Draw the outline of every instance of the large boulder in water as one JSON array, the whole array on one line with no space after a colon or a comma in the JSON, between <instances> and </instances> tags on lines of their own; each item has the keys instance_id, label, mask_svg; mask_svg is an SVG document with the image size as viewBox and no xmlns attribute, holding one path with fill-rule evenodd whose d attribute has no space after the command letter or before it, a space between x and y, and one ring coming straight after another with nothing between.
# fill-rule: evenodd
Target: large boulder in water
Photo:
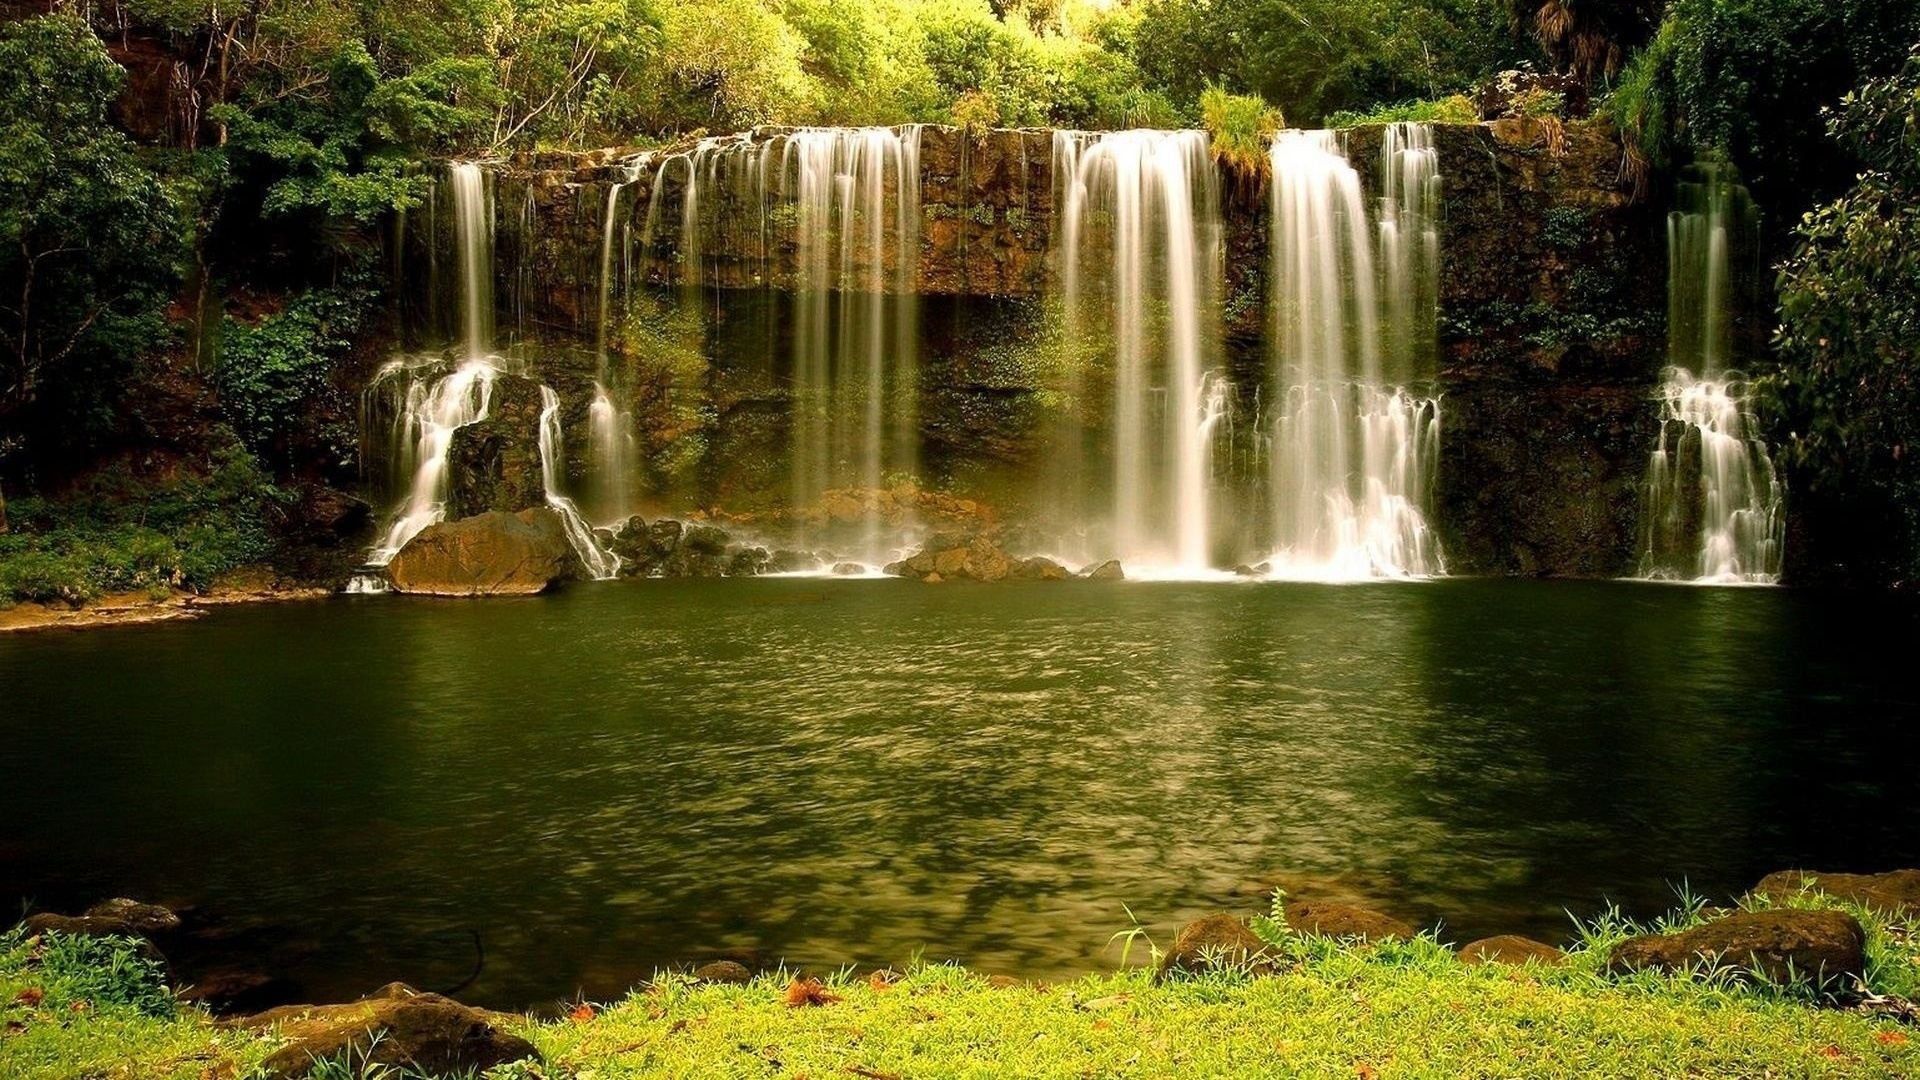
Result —
<instances>
[{"instance_id":1,"label":"large boulder in water","mask_svg":"<svg viewBox=\"0 0 1920 1080\"><path fill-rule=\"evenodd\" d=\"M388 575L396 591L420 595L468 597L535 594L544 591L573 574L575 559L558 514L543 506L515 514L497 511L429 526L409 542L388 564Z\"/></svg>"},{"instance_id":2,"label":"large boulder in water","mask_svg":"<svg viewBox=\"0 0 1920 1080\"><path fill-rule=\"evenodd\" d=\"M448 454L448 508L451 515L464 518L492 511L514 512L546 505L539 441L540 418L543 408L539 381L523 376L502 373L496 376L491 389L487 419L456 429L450 440Z\"/></svg>"},{"instance_id":3,"label":"large boulder in water","mask_svg":"<svg viewBox=\"0 0 1920 1080\"><path fill-rule=\"evenodd\" d=\"M1782 871L1767 875L1750 892L1780 904L1806 892L1819 892L1835 900L1852 903L1897 919L1920 919L1920 869L1904 869L1875 874L1830 873L1798 870Z\"/></svg>"},{"instance_id":4,"label":"large boulder in water","mask_svg":"<svg viewBox=\"0 0 1920 1080\"><path fill-rule=\"evenodd\" d=\"M298 1005L281 1007L233 1022L231 1026L251 1031L273 1031L285 1043L261 1064L261 1076L286 1080L309 1076L320 1062L347 1059L360 1065L405 1068L409 1075L473 1074L510 1062L540 1057L533 1044L501 1029L516 1018L470 1007L448 998L395 983L358 1002L333 1005Z\"/></svg>"},{"instance_id":5,"label":"large boulder in water","mask_svg":"<svg viewBox=\"0 0 1920 1080\"><path fill-rule=\"evenodd\" d=\"M1775 911L1738 912L1672 935L1640 935L1617 944L1608 957L1608 971L1617 975L1647 969L1671 972L1688 967L1731 966L1782 983L1799 978L1810 979L1817 985L1860 977L1863 973L1865 934L1857 920L1842 911Z\"/></svg>"}]
</instances>

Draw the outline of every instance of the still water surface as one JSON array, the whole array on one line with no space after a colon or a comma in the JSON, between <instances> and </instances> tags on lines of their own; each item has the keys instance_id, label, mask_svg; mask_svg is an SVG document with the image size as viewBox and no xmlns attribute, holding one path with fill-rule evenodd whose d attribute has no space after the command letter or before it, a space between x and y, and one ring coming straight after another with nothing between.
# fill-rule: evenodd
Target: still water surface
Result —
<instances>
[{"instance_id":1,"label":"still water surface","mask_svg":"<svg viewBox=\"0 0 1920 1080\"><path fill-rule=\"evenodd\" d=\"M28 898L53 909L125 893L282 928L273 962L309 997L351 996L393 978L446 987L471 972L477 932L487 959L463 997L504 1007L614 994L659 966L744 950L814 966L956 957L984 970L1047 978L1118 962L1108 940L1133 912L1164 942L1185 916L1262 905L1249 882L1281 874L1298 890L1360 895L1456 939L1513 930L1554 938L1609 897L1642 914L1665 907L1672 882L1726 895L1785 865L1869 870L1920 864L1920 691L1914 678L1920 609L1907 602L1795 592L1567 582L1454 581L1396 586L1114 584L965 586L764 579L581 586L557 596L491 603L362 598L220 611L196 623L0 638L0 760L8 807L0 838L0 904Z\"/></svg>"}]
</instances>

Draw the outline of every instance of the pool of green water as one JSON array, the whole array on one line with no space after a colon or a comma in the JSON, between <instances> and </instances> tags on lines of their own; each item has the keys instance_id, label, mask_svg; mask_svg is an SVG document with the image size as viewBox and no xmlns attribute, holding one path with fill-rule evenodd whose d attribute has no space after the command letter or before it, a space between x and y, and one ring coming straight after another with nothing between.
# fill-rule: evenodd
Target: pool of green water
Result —
<instances>
[{"instance_id":1,"label":"pool of green water","mask_svg":"<svg viewBox=\"0 0 1920 1080\"><path fill-rule=\"evenodd\" d=\"M1912 668L1920 608L1906 601L1779 590L1472 580L1365 586L1140 583L996 585L764 579L579 585L551 597L473 603L375 597L221 610L198 622L0 638L0 749L8 807L0 841L0 901L61 909L120 894L191 906L242 928L303 997L351 996L393 979L461 989L471 1001L518 1007L570 996L608 997L662 966L737 952L817 967L955 958L987 971L1047 978L1119 962L1110 938L1135 915L1164 943L1181 920L1209 910L1262 908L1261 881L1366 899L1456 939L1512 930L1555 939L1610 898L1643 915L1665 907L1676 883L1724 896L1783 866L1873 870L1920 863L1920 696Z\"/></svg>"}]
</instances>

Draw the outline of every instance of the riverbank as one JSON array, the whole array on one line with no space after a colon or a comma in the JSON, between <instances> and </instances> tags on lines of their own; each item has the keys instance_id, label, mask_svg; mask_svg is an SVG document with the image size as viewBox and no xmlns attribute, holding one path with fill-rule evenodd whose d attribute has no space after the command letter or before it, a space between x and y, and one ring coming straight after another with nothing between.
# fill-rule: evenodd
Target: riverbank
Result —
<instances>
[{"instance_id":1,"label":"riverbank","mask_svg":"<svg viewBox=\"0 0 1920 1080\"><path fill-rule=\"evenodd\" d=\"M952 966L810 975L780 969L753 977L729 963L659 977L614 1004L562 1003L549 1018L486 1012L394 985L350 1006L297 1006L225 1022L177 1001L137 939L16 930L0 937L0 1072L10 1077L403 1077L417 1074L380 1065L414 1060L429 1073L528 1080L653 1076L1359 1076L1777 1076L1894 1077L1920 1075L1920 1032L1908 996L1920 989L1920 945L1910 907L1893 915L1815 891L1773 889L1764 881L1740 912L1691 903L1649 927L1607 917L1585 926L1567 951L1484 957L1471 946L1457 953L1431 935L1326 937L1302 909L1246 923L1225 915L1190 926L1164 955L1152 942L1121 934L1150 965L1051 985L990 977ZM1751 977L1731 958L1669 970L1621 963L1653 942L1770 919L1859 921L1865 966L1845 982ZM1258 954L1237 956L1217 940L1198 948L1195 927L1237 925Z\"/></svg>"},{"instance_id":2,"label":"riverbank","mask_svg":"<svg viewBox=\"0 0 1920 1080\"><path fill-rule=\"evenodd\" d=\"M321 599L333 594L331 590L317 586L280 581L269 569L261 568L228 574L205 592L171 590L159 595L144 591L119 592L98 597L80 604L25 602L0 607L0 634L54 630L70 630L196 619L211 609L239 604L254 604Z\"/></svg>"}]
</instances>

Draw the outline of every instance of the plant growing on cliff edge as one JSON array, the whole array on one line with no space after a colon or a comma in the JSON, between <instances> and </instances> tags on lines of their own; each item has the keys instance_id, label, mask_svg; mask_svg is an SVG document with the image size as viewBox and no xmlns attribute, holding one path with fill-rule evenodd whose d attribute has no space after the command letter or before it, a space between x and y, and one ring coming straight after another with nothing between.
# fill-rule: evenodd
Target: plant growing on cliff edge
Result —
<instances>
[{"instance_id":1,"label":"plant growing on cliff edge","mask_svg":"<svg viewBox=\"0 0 1920 1080\"><path fill-rule=\"evenodd\" d=\"M1242 177L1263 178L1270 167L1266 146L1274 134L1286 125L1282 112L1256 95L1233 94L1216 84L1209 84L1199 98L1202 126L1209 133L1211 150L1216 160Z\"/></svg>"}]
</instances>

